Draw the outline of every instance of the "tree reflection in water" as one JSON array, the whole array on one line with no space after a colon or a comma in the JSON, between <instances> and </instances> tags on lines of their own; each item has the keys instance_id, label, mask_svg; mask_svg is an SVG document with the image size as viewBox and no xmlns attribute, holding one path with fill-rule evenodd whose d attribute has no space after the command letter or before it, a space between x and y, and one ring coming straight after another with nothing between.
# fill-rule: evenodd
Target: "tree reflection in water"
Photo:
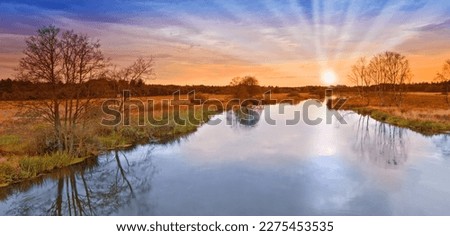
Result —
<instances>
[{"instance_id":1,"label":"tree reflection in water","mask_svg":"<svg viewBox=\"0 0 450 236\"><path fill-rule=\"evenodd\" d=\"M447 135L441 135L433 137L433 141L437 149L441 152L443 157L447 157L445 158L450 159L450 134L445 134Z\"/></svg>"},{"instance_id":2,"label":"tree reflection in water","mask_svg":"<svg viewBox=\"0 0 450 236\"><path fill-rule=\"evenodd\" d=\"M232 126L230 127L235 128L242 127L251 128L256 127L257 123L259 122L263 107L261 106L256 106L251 108L249 107L239 107L239 108L235 110L231 110L226 113L227 124Z\"/></svg>"},{"instance_id":3,"label":"tree reflection in water","mask_svg":"<svg viewBox=\"0 0 450 236\"><path fill-rule=\"evenodd\" d=\"M30 191L30 196L37 196L32 198L23 197L12 200L7 215L39 215L43 214L50 215L110 215L116 212L119 208L127 205L134 199L137 191L140 193L149 192L151 188L151 180L156 172L150 155L152 148L149 148L142 158L133 158L133 162L126 157L126 152L118 151L112 151L108 156L97 159L89 159L81 165L72 166L39 180L42 184L46 181L54 181L55 185L48 185L51 187L47 189L38 188ZM36 182L32 183L28 183L22 188L18 188L14 186L17 192L28 191L32 186L36 188ZM6 198L14 197L15 193L11 192ZM146 174L141 174L143 170Z\"/></svg>"},{"instance_id":4,"label":"tree reflection in water","mask_svg":"<svg viewBox=\"0 0 450 236\"><path fill-rule=\"evenodd\" d=\"M357 126L357 131L355 137L355 142L353 148L359 153L359 157L377 165L378 166L386 168L397 168L406 162L408 157L407 150L407 139L405 129L384 123L372 120L369 116L360 116Z\"/></svg>"}]
</instances>

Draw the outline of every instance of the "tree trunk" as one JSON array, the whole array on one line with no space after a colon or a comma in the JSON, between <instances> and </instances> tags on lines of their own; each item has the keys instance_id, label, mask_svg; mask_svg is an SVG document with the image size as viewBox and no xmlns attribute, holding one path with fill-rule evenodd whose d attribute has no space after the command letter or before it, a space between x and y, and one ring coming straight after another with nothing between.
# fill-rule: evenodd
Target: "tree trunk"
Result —
<instances>
[{"instance_id":1,"label":"tree trunk","mask_svg":"<svg viewBox=\"0 0 450 236\"><path fill-rule=\"evenodd\" d=\"M449 94L449 88L450 80L446 82L445 85L445 92L447 106L448 104L450 107Z\"/></svg>"},{"instance_id":2,"label":"tree trunk","mask_svg":"<svg viewBox=\"0 0 450 236\"><path fill-rule=\"evenodd\" d=\"M59 101L56 99L55 98L53 102L54 104L54 122L55 134L57 139L57 143L58 151L62 151L64 150L63 141L63 137L61 128L61 124L59 106Z\"/></svg>"}]
</instances>

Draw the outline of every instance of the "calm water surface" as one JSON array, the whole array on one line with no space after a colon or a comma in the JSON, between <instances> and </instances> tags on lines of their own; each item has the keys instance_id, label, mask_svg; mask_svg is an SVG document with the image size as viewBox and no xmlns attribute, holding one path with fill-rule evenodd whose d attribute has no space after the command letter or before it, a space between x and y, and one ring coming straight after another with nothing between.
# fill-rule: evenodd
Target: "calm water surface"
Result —
<instances>
[{"instance_id":1,"label":"calm water surface","mask_svg":"<svg viewBox=\"0 0 450 236\"><path fill-rule=\"evenodd\" d=\"M236 117L230 112L216 116L211 122L222 120L219 125L204 125L194 134L170 144L151 144L139 146L131 150L111 152L82 165L71 167L41 179L6 188L0 189L0 215L255 215L450 215L450 137L445 135L429 137L404 129L384 124L350 112L342 112L347 124L342 124L334 119L332 124L307 125L301 122L293 126L285 125L286 120L293 119L295 111L302 111L302 104L284 107L284 114L279 114L280 104L264 108L259 122L236 122ZM325 108L315 109L313 105L308 116L312 119L324 116ZM269 114L278 124L272 126L263 120Z\"/></svg>"}]
</instances>

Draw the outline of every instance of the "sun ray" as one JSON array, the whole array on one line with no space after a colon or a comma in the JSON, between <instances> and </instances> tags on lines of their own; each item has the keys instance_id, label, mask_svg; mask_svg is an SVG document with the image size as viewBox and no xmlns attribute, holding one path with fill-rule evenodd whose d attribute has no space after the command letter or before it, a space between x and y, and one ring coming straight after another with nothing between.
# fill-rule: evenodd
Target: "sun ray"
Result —
<instances>
[{"instance_id":1,"label":"sun ray","mask_svg":"<svg viewBox=\"0 0 450 236\"><path fill-rule=\"evenodd\" d=\"M353 49L349 57L350 58L355 58L361 55L362 52L367 53L370 55L377 53L374 49L369 47L371 43L373 43L376 38L379 37L380 33L385 29L389 22L398 11L401 7L401 4L394 4L396 5L386 7L382 7L379 14L375 18L374 23L369 26L366 26L367 32L364 36L359 42Z\"/></svg>"},{"instance_id":2,"label":"sun ray","mask_svg":"<svg viewBox=\"0 0 450 236\"><path fill-rule=\"evenodd\" d=\"M291 14L287 15L282 13L278 7L280 5L275 2L270 0L269 5L265 2L268 9L277 19L283 23L283 27L280 29L283 34L288 35L292 37L292 41L298 44L302 51L295 51L298 53L305 52L309 54L311 53L311 49L309 46L310 43L308 39L305 39L304 35L311 35L311 29L308 24L304 21L303 15L297 16L295 12L291 12L298 18L295 21L294 27L292 27L292 23L290 21L287 17L292 15Z\"/></svg>"},{"instance_id":3,"label":"sun ray","mask_svg":"<svg viewBox=\"0 0 450 236\"><path fill-rule=\"evenodd\" d=\"M349 1L349 5L345 13L345 17L343 22L343 26L340 29L338 33L339 35L337 36L339 39L337 44L334 50L333 57L334 60L339 59L346 43L347 36L350 35L353 30L354 23L356 19L357 14L355 1Z\"/></svg>"},{"instance_id":4,"label":"sun ray","mask_svg":"<svg viewBox=\"0 0 450 236\"><path fill-rule=\"evenodd\" d=\"M322 33L320 25L320 1L316 0L313 0L313 13L312 11L313 17L313 31L315 38L315 39L316 60L323 68L323 64L322 64L324 59L321 45L322 43Z\"/></svg>"}]
</instances>

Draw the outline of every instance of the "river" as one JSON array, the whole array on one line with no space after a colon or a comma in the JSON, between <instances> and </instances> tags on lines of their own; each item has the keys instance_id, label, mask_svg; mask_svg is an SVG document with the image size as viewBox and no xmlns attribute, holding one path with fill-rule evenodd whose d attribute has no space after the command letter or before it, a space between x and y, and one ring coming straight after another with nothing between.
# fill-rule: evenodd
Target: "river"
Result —
<instances>
[{"instance_id":1,"label":"river","mask_svg":"<svg viewBox=\"0 0 450 236\"><path fill-rule=\"evenodd\" d=\"M0 215L450 215L450 137L446 135L425 136L416 132L382 123L349 111L339 112L344 120L333 119L327 124L324 114L328 111L325 107L309 106L308 115L311 119L323 118L323 122L313 125L302 119L294 124L286 125L299 113L301 118L305 102L295 105L274 105L262 107L254 120L243 120L230 111L217 115L191 135L167 144L145 144L126 150L112 151L78 165L69 167L35 180L0 189Z\"/></svg>"}]
</instances>

